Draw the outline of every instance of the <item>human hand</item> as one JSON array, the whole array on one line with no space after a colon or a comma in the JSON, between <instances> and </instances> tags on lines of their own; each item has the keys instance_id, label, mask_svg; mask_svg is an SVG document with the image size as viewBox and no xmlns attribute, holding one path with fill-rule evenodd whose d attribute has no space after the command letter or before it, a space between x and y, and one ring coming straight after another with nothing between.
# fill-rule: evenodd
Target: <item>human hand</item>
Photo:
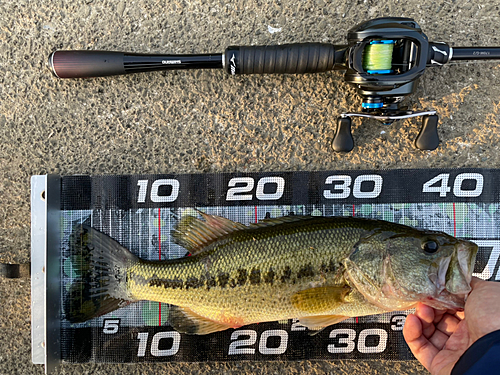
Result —
<instances>
[{"instance_id":1,"label":"human hand","mask_svg":"<svg viewBox=\"0 0 500 375\"><path fill-rule=\"evenodd\" d=\"M500 282L486 282L473 276L471 283L472 290L467 299L465 306L465 318L472 343L476 341L480 338L490 333L500 329Z\"/></svg>"},{"instance_id":2,"label":"human hand","mask_svg":"<svg viewBox=\"0 0 500 375\"><path fill-rule=\"evenodd\" d=\"M500 287L500 283L487 282L474 278L471 283L472 290L467 300L464 313L451 310L437 310L423 304L418 303L415 314L408 315L403 331L404 337L414 355L433 375L450 374L454 366L462 355L476 340L489 333L500 329Z\"/></svg>"},{"instance_id":3,"label":"human hand","mask_svg":"<svg viewBox=\"0 0 500 375\"><path fill-rule=\"evenodd\" d=\"M416 308L416 312L407 316L403 332L404 337L413 354L426 369L434 375L449 375L455 364L462 355L471 344L469 334L466 323L463 319L463 313L457 313L451 310L438 310L423 304L419 303Z\"/></svg>"}]
</instances>

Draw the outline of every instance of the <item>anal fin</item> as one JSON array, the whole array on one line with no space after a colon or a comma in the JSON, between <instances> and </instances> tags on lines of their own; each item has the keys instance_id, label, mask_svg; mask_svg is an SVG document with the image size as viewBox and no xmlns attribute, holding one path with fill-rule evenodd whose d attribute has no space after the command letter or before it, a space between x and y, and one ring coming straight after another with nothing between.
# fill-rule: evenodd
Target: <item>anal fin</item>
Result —
<instances>
[{"instance_id":1,"label":"anal fin","mask_svg":"<svg viewBox=\"0 0 500 375\"><path fill-rule=\"evenodd\" d=\"M310 330L319 331L326 327L340 322L349 318L348 316L334 315L323 315L319 316L312 316L299 318L299 324L306 327Z\"/></svg>"},{"instance_id":2,"label":"anal fin","mask_svg":"<svg viewBox=\"0 0 500 375\"><path fill-rule=\"evenodd\" d=\"M205 318L186 308L171 305L169 315L169 323L174 329L180 333L203 335L228 329L233 327Z\"/></svg>"}]
</instances>

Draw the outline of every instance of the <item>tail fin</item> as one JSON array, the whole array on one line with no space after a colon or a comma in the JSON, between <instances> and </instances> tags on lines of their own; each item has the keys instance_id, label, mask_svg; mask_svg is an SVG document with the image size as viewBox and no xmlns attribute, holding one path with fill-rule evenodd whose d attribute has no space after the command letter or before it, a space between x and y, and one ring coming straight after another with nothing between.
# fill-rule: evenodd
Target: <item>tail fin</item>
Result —
<instances>
[{"instance_id":1,"label":"tail fin","mask_svg":"<svg viewBox=\"0 0 500 375\"><path fill-rule=\"evenodd\" d=\"M70 286L65 301L64 309L66 318L73 323L79 323L100 316L127 305L135 301L127 290L127 269L140 260L134 255L112 238L86 225L79 225L74 228L70 238L69 244L71 256L72 267L77 277Z\"/></svg>"}]
</instances>

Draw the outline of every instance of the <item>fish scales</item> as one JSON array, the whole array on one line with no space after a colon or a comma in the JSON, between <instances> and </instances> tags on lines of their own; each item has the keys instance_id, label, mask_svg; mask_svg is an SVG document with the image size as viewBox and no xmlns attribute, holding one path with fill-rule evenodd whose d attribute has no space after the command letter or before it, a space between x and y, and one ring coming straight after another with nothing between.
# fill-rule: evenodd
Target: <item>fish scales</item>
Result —
<instances>
[{"instance_id":1,"label":"fish scales","mask_svg":"<svg viewBox=\"0 0 500 375\"><path fill-rule=\"evenodd\" d=\"M291 298L294 294L303 289L325 285L334 285L342 275L337 275L342 268L342 260L351 252L354 245L362 235L371 230L366 223L347 220L330 221L322 218L312 219L305 222L290 223L244 231L238 231L212 244L203 252L195 256L169 262L172 267L165 267L165 263L142 261L129 271L129 288L134 298L164 302L180 306L188 306L193 311L208 318L219 321L223 320L229 312L245 324L268 320L286 319L291 316L298 316L304 313L292 305Z\"/></svg>"}]
</instances>

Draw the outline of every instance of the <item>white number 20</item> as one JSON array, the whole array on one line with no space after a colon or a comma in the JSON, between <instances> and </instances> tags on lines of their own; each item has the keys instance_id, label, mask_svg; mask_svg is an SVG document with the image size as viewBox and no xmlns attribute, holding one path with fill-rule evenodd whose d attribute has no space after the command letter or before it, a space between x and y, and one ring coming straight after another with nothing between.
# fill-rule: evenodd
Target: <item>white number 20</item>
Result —
<instances>
[{"instance_id":1,"label":"white number 20","mask_svg":"<svg viewBox=\"0 0 500 375\"><path fill-rule=\"evenodd\" d=\"M272 354L277 355L282 354L286 351L288 343L288 333L284 330L266 330L261 335L258 347L260 353L265 355ZM229 347L228 355L247 354L255 354L255 348L253 347L257 341L257 332L253 330L237 330L232 333L231 338L232 341ZM268 339L271 337L275 337L279 338L279 347L268 347ZM240 339L240 336L249 337L244 339Z\"/></svg>"},{"instance_id":2,"label":"white number 20","mask_svg":"<svg viewBox=\"0 0 500 375\"><path fill-rule=\"evenodd\" d=\"M271 176L267 177L264 177L258 180L255 192L255 197L259 200L278 200L283 196L285 184L285 181L283 177L275 176ZM254 188L255 182L252 177L235 177L230 180L228 184L229 189L227 190L226 201L239 201L252 200L253 196L252 192ZM269 184L275 185L275 192L264 192L265 188L264 187ZM237 185L243 185L241 186L235 186Z\"/></svg>"}]
</instances>

